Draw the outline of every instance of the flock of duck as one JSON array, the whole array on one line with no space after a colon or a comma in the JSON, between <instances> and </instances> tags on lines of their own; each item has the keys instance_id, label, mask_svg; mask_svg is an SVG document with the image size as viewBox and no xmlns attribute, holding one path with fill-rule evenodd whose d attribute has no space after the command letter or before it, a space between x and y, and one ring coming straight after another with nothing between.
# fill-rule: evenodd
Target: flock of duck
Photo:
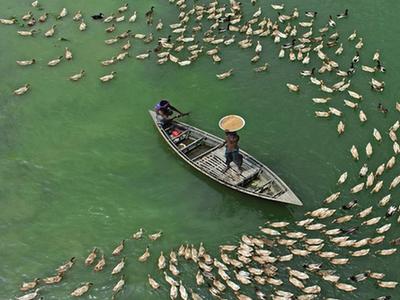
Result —
<instances>
[{"instance_id":1,"label":"flock of duck","mask_svg":"<svg viewBox=\"0 0 400 300\"><path fill-rule=\"evenodd\" d=\"M305 213L304 219L294 222L268 222L252 235L243 235L237 244L221 245L218 256L213 257L201 242L200 246L184 245L167 253L156 254L158 271L148 275L149 287L156 290L169 290L170 299L206 299L210 298L227 299L268 299L285 300L330 299L331 294L348 299L361 288L363 280L374 282L385 294L373 299L386 300L391 298L386 291L397 286L398 282L377 270L364 269L355 274L345 267L354 262L352 271L363 264L357 264L358 257L387 256L397 254L400 237L388 240L389 232L400 223L399 206L392 200L391 193L400 183L400 175L392 174L400 149L396 133L400 126L397 122L381 130L374 128L371 134L374 140L365 145L365 156L361 151L361 147L354 145L350 148L351 157L356 161L363 161L359 172L352 177L358 179L357 184L348 189L343 190L350 175L347 171L338 176L337 190L322 201L324 207ZM351 87L351 78L360 70L376 77L387 70L382 64L379 50L374 54L368 65L363 65L359 68L364 41L355 31L343 40L337 29L341 20L349 16L348 10L326 20L326 26L316 29L314 21L319 17L318 12L308 11L302 14L295 8L285 15L285 4L272 4L272 10L276 11L276 18L264 17L257 0L251 0L254 12L246 19L243 12L249 8L234 0L224 3L209 1L205 4L195 1L192 6L185 0L168 0L178 11L178 21L165 27L161 19L154 25L155 7L151 8L144 16L149 27L160 33L156 48L136 55L136 59L148 59L153 51L159 64L171 62L183 67L193 63L204 54L215 63L221 63L223 48L235 44L244 49L255 51L250 63L259 65L254 68L255 73L268 70L268 63L264 61L262 39L270 38L279 48L278 58L307 65L314 63L312 68L303 70L299 75L309 78L311 83L320 89L322 96L311 99L314 103L321 106L328 104L328 109L315 111L315 116L319 118L343 117L344 113L330 104L332 94L343 95L344 106L357 111L360 122L368 122L367 114L360 108L365 100L362 94ZM129 30L104 41L107 46L125 41L121 48L122 52L100 63L106 67L128 58L132 40L140 40L145 44L150 44L154 41L153 33L143 34ZM57 275L21 284L21 291L28 292L18 300L29 300L40 297L41 285L58 284L77 261L73 258L57 268ZM104 30L109 33L115 32L118 22L136 22L137 11L125 18L128 8L126 4L108 17L101 13L91 18L112 24ZM98 260L99 249L94 248L83 263L98 273L106 267L106 258L103 253ZM393 152L376 167L369 162L375 149L381 147L385 141L392 143ZM366 190L381 198L366 208L357 199L341 201ZM34 26L37 21L30 11L20 19L0 19L0 23L9 25L25 22L27 26ZM343 54L345 41L354 54L344 69L333 58ZM193 282L184 282L180 277L184 264L193 265ZM48 62L48 66L56 66L62 60L72 60L73 56L70 48L65 48L65 54ZM385 90L385 82L372 77L369 84L373 91L380 93ZM92 283L86 282L71 292L71 296L80 296L90 291ZM113 298L123 289L126 280L122 274L112 290ZM329 86L322 78L325 73L335 73L339 81ZM118 275L124 270L125 256L112 269L111 274ZM84 31L87 26L79 10L72 19L80 23L79 30ZM221 80L231 77L235 69L231 68L216 77ZM112 252L112 256L122 256L125 240ZM116 71L100 77L102 83L115 79ZM138 260L145 263L151 255L148 246ZM342 118L336 127L339 135L344 134L346 126ZM27 84L13 91L17 95L22 95L31 88ZM300 91L300 84L287 83L288 90L296 93ZM33 36L38 30L18 30L20 36ZM16 61L19 66L35 65L35 59ZM44 33L44 37L52 37L57 29L54 24ZM86 73L82 70L69 78L78 82ZM66 19L69 12L64 7L56 19ZM381 177L385 173L391 174L390 183L385 184ZM38 18L39 22L45 23L49 18L47 12ZM141 228L131 239L140 239L144 236ZM389 110L379 103L378 111L386 114ZM161 236L160 232L149 236L150 240L156 240ZM295 269L288 266L289 261L302 268ZM34 1L32 7L40 7L39 1ZM395 109L400 111L400 104L396 102Z\"/></svg>"}]
</instances>

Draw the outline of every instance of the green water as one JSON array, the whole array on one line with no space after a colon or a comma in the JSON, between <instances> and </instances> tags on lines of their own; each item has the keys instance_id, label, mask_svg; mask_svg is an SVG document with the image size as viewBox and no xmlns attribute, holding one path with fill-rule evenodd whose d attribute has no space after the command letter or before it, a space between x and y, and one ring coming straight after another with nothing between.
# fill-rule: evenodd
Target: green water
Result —
<instances>
[{"instance_id":1,"label":"green water","mask_svg":"<svg viewBox=\"0 0 400 300\"><path fill-rule=\"evenodd\" d=\"M97 246L107 254L122 240L142 226L148 233L163 230L164 236L156 243L145 240L127 243L126 287L118 299L166 299L168 290L155 265L159 251L175 248L182 243L203 243L214 255L220 243L236 242L243 233L257 233L257 227L267 220L298 220L308 210L318 208L325 197L338 190L344 191L340 205L354 198L346 191L358 182L357 174L361 164L352 161L349 151L352 144L356 144L361 152L372 136L374 126L384 133L399 118L393 106L398 97L397 88L399 63L397 54L399 30L396 13L400 8L398 1L285 1L287 9L318 10L317 26L323 26L329 16L350 8L350 18L338 22L338 30L343 36L345 52L337 61L347 67L354 53L345 39L355 28L364 39L361 62L372 65L371 58L376 48L381 50L382 60L388 70L387 75L377 74L375 78L385 80L387 87L381 95L371 92L368 85L369 75L360 71L352 80L352 89L362 93L365 99L360 105L368 117L368 122L361 125L355 112L342 106L344 95L335 95L331 103L344 112L345 134L339 138L336 132L337 117L324 120L314 118L314 110L322 110L310 100L323 94L298 74L304 67L300 64L277 59L278 49L269 38L263 40L264 49L262 61L270 63L269 72L258 74L253 72L249 61L254 53L232 46L222 50L223 63L215 66L208 57L203 56L194 64L185 68L170 64L158 66L154 54L149 61L138 61L134 57L150 47L137 40L133 40L132 57L113 66L103 67L99 62L119 52L120 43L107 47L103 41L111 35L104 32L106 25L91 20L89 16L100 11L108 15L125 1L43 1L42 5L52 14L46 23L37 25L43 31L33 38L16 36L17 26L0 26L0 42L2 79L0 87L0 299L7 299L19 295L18 288L21 281L53 275L55 267L74 255L79 262L58 287L43 288L44 299L68 299L71 291L83 281L92 281L96 284L90 294L100 299L110 299L115 279L108 275L117 259L110 259L103 274L95 274L81 265L82 261L93 246ZM241 147L272 168L288 184L304 203L302 208L262 201L228 190L192 170L168 148L155 130L147 112L160 98L168 98L182 110L193 112L185 121L212 133L222 135L216 124L221 116L232 113L240 114L247 120L246 128L241 132ZM136 33L149 33L144 21L144 13L153 4L156 8L155 20L161 17L166 25L176 21L176 9L165 0L132 2L127 16L137 9L139 18L133 25L126 22L117 25L117 33L130 29ZM350 266L338 267L338 273L345 277L368 268L387 273L388 280L397 280L399 273L392 268L400 262L396 255L388 258L371 256L355 259ZM325 283L316 282L323 288L322 295L346 299L364 299L385 294L370 282L359 284L357 293L346 294ZM1 17L21 16L31 9L29 1L4 1L0 2ZM382 145L373 142L374 154L368 163L374 169L392 155L391 145L385 135ZM66 46L72 50L74 57L70 62L64 61L54 68L47 67L48 61L62 55ZM376 202L384 195L372 196L365 191L356 196L363 209ZM80 8L88 25L87 31L81 33L71 16ZM164 285L159 293L151 291L145 279L149 272ZM20 97L12 96L12 91L27 82L33 86L30 92ZM136 261L148 244L153 255L145 265ZM114 70L118 72L115 80L103 85L97 78ZM73 83L66 79L83 68L87 74L80 82ZM234 76L225 81L218 81L214 75L235 68ZM344 171L349 171L349 179L343 188L336 187L337 178ZM300 83L300 95L288 93L285 82ZM24 68L16 65L14 60L37 59L36 65ZM58 24L54 38L45 39L42 33L53 24ZM56 21L54 17L66 5L70 15L63 21ZM380 101L391 110L386 117L375 109ZM267 0L261 3L266 15L276 16ZM399 226L395 222L387 236L388 241L396 237ZM397 173L396 168L383 176L385 187ZM188 271L181 277L193 285L193 273ZM373 229L368 228L356 238L372 235ZM330 84L338 81L333 75L323 75ZM246 14L250 15L255 9L245 3ZM392 204L398 204L396 189L392 194ZM384 214L385 209L376 209L375 215ZM70 42L57 41L59 37L69 38ZM295 260L292 265L302 265L302 260ZM33 10L36 17L44 12Z\"/></svg>"}]
</instances>

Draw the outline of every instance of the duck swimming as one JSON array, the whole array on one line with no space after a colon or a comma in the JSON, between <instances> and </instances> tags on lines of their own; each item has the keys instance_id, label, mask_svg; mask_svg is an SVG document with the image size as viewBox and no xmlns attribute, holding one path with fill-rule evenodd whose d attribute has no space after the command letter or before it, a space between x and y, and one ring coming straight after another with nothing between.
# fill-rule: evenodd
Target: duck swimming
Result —
<instances>
[{"instance_id":1,"label":"duck swimming","mask_svg":"<svg viewBox=\"0 0 400 300\"><path fill-rule=\"evenodd\" d=\"M87 282L73 291L70 295L75 297L79 297L88 292L88 291L93 284L94 283L88 282Z\"/></svg>"},{"instance_id":2,"label":"duck swimming","mask_svg":"<svg viewBox=\"0 0 400 300\"><path fill-rule=\"evenodd\" d=\"M26 93L30 88L30 84L26 84L21 87L15 90L14 89L14 94L17 95L22 95Z\"/></svg>"},{"instance_id":3,"label":"duck swimming","mask_svg":"<svg viewBox=\"0 0 400 300\"><path fill-rule=\"evenodd\" d=\"M16 63L21 66L26 66L34 64L37 61L34 59L30 59L32 60L17 60Z\"/></svg>"},{"instance_id":4,"label":"duck swimming","mask_svg":"<svg viewBox=\"0 0 400 300\"><path fill-rule=\"evenodd\" d=\"M20 291L26 292L27 291L36 287L39 282L39 278L35 278L33 281L29 282L24 282L21 284Z\"/></svg>"},{"instance_id":5,"label":"duck swimming","mask_svg":"<svg viewBox=\"0 0 400 300\"><path fill-rule=\"evenodd\" d=\"M93 15L90 17L94 20L100 20L104 18L104 14L103 13L100 13L98 14Z\"/></svg>"},{"instance_id":6,"label":"duck swimming","mask_svg":"<svg viewBox=\"0 0 400 300\"><path fill-rule=\"evenodd\" d=\"M99 81L106 82L110 81L115 78L115 76L116 72L114 71L113 70L110 74L106 75L103 76L99 78L101 80Z\"/></svg>"},{"instance_id":7,"label":"duck swimming","mask_svg":"<svg viewBox=\"0 0 400 300\"><path fill-rule=\"evenodd\" d=\"M85 72L86 71L82 70L80 72L76 74L69 77L69 79L73 81L77 81L81 79L84 76Z\"/></svg>"},{"instance_id":8,"label":"duck swimming","mask_svg":"<svg viewBox=\"0 0 400 300\"><path fill-rule=\"evenodd\" d=\"M76 12L73 18L73 21L80 21L82 19L82 15L80 10Z\"/></svg>"},{"instance_id":9,"label":"duck swimming","mask_svg":"<svg viewBox=\"0 0 400 300\"><path fill-rule=\"evenodd\" d=\"M339 19L346 18L348 15L348 9L345 9L344 13L340 14L337 15L338 20Z\"/></svg>"},{"instance_id":10,"label":"duck swimming","mask_svg":"<svg viewBox=\"0 0 400 300\"><path fill-rule=\"evenodd\" d=\"M61 61L61 60L63 57L63 56L59 56L59 58L55 59L52 60L48 62L48 66L52 66L51 67L58 65Z\"/></svg>"}]
</instances>

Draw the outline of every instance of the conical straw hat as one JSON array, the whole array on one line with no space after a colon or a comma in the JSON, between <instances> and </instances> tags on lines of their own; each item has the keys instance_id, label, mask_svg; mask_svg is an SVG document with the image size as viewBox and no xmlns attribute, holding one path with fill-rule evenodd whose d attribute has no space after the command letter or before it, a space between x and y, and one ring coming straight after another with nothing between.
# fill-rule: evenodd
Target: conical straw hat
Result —
<instances>
[{"instance_id":1,"label":"conical straw hat","mask_svg":"<svg viewBox=\"0 0 400 300\"><path fill-rule=\"evenodd\" d=\"M237 131L241 129L245 126L245 120L241 117L237 115L230 115L223 117L219 122L219 126L222 130L226 131L233 132Z\"/></svg>"}]
</instances>

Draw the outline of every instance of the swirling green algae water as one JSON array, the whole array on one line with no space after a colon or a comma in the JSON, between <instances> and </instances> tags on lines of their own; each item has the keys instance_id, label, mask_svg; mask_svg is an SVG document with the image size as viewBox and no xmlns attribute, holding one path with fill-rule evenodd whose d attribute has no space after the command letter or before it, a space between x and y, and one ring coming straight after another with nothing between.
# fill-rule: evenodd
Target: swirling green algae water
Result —
<instances>
[{"instance_id":1,"label":"swirling green algae water","mask_svg":"<svg viewBox=\"0 0 400 300\"><path fill-rule=\"evenodd\" d=\"M337 118L316 119L311 98L321 96L321 92L300 76L303 65L278 59L279 48L268 38L263 39L264 50L262 55L269 64L269 71L257 75L249 61L254 52L233 46L222 50L223 62L217 66L204 56L185 69L173 64L157 65L153 53L149 61L137 61L134 56L154 47L135 40L128 59L110 67L101 66L100 61L113 56L121 45L106 46L103 41L110 36L104 32L106 25L90 19L90 15L100 12L111 15L124 1L40 1L44 11L33 10L28 0L4 1L0 2L1 17L21 16L31 9L36 17L46 11L50 13L48 22L35 26L42 30L34 37L17 36L18 26L0 26L0 41L2 78L0 82L0 255L0 299L8 299L18 295L19 282L52 275L59 264L74 255L79 261L58 286L42 288L44 299L68 299L70 292L82 282L91 281L95 284L86 298L109 299L116 280L108 274L118 259L109 258L105 272L96 274L83 266L83 259L94 245L108 255L119 241L141 227L150 232L163 229L164 236L158 241L129 241L124 252L127 257L125 272L127 284L118 299L167 299L168 288L156 266L156 259L161 249L165 252L184 243L197 244L202 240L211 254L217 254L219 244L238 242L242 233L257 234L257 227L267 220L284 220L290 222L301 219L306 211L321 207L324 197L339 190L345 191L335 207L357 198L362 208L377 204L378 197L365 191L351 197L347 190L359 181L357 173L362 163L351 160L349 149L353 143L361 149L372 139L372 129L376 126L383 134L399 117L393 106L397 98L399 29L397 22L398 1L285 1L287 12L297 6L303 19L305 10L317 10L316 27L325 25L329 17L349 8L349 17L338 22L337 30L345 47L344 56L337 59L346 69L355 50L346 38L355 28L366 44L360 52L362 64L371 64L372 53L379 48L388 74L376 76L386 82L385 91L378 95L370 90L368 82L371 76L358 70L352 81L352 87L365 96L361 106L368 116L368 121L361 125L356 112L342 108L343 94L334 95L331 105L344 111L345 133L339 138L336 131ZM269 166L290 185L304 203L303 209L256 199L231 191L198 174L173 154L158 135L146 111L162 98L168 98L181 109L193 112L185 121L212 133L221 135L216 122L225 114L236 113L245 117L247 124L242 133L241 146ZM160 0L131 2L126 16L138 11L137 23L117 23L118 32L129 29L136 33L156 32L145 25L144 14L151 5L155 6L155 20L162 18L165 25L177 21L177 10L173 4ZM387 279L398 279L399 256L377 257L371 252L369 256L352 259L351 264L337 267L337 273L344 278L367 269L387 273ZM357 284L358 290L352 293L340 291L330 284L318 280L322 296L343 299L367 299L388 293L369 280ZM368 162L374 168L392 156L391 144L385 135L383 144L374 143L374 154ZM270 8L271 1L258 1L254 8L245 0L242 7L250 15L260 5L265 15L275 18L277 13ZM66 46L73 51L74 59L52 68L47 66L48 61L62 55ZM181 277L187 286L195 287L193 266L184 265ZM81 33L71 15L80 9L89 27ZM31 83L31 90L22 97L12 96L12 91L25 83ZM373 249L388 248L387 241L397 237L398 224L394 220L388 235L386 243ZM117 71L116 80L103 85L97 78L113 70ZM162 284L161 290L152 291L146 280L148 272ZM136 261L148 244L153 255L146 264ZM83 68L87 75L78 83L69 82L68 77ZM234 67L234 76L219 82L214 75ZM37 64L24 68L16 65L15 60L35 58ZM336 187L337 177L345 171L350 173L345 187ZM302 87L299 94L288 93L286 82L298 83ZM46 39L42 33L53 24L57 24L55 37ZM288 266L300 269L304 261L311 262L311 258L293 260ZM374 229L364 228L356 238L373 236ZM64 6L70 14L60 21L54 18ZM390 109L386 116L376 110L378 101ZM386 185L396 175L396 168L382 177ZM398 191L393 190L391 202L398 205ZM254 287L244 287L244 293L254 294ZM375 216L383 215L386 210L375 208ZM286 284L282 289L296 291L292 285ZM328 243L326 249L339 250ZM205 288L201 293L209 298ZM59 41L60 36L70 41ZM351 221L347 227L360 221ZM392 293L395 300L398 291Z\"/></svg>"}]
</instances>

